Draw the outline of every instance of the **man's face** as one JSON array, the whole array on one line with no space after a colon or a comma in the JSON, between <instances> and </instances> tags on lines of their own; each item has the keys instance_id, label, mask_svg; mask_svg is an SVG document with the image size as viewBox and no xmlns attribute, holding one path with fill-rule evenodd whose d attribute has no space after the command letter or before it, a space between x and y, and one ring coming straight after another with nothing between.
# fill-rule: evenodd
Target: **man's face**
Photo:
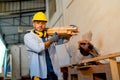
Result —
<instances>
[{"instance_id":1,"label":"man's face","mask_svg":"<svg viewBox=\"0 0 120 80\"><path fill-rule=\"evenodd\" d=\"M35 29L35 30L39 31L43 31L45 29L46 25L46 21L33 21L33 26Z\"/></svg>"}]
</instances>

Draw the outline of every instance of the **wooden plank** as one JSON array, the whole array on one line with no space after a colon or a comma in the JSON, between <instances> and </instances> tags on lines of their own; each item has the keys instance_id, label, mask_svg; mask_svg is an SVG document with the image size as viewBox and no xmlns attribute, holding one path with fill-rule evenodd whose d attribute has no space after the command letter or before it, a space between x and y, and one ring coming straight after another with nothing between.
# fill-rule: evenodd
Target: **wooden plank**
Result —
<instances>
[{"instance_id":1,"label":"wooden plank","mask_svg":"<svg viewBox=\"0 0 120 80\"><path fill-rule=\"evenodd\" d=\"M82 60L79 61L77 65L83 63L85 63L95 61L107 59L114 57L116 57L120 56L120 52L116 52L114 53L110 53L106 55L101 56L93 58ZM75 65L77 64L71 64L62 66L60 67L65 67Z\"/></svg>"},{"instance_id":2,"label":"wooden plank","mask_svg":"<svg viewBox=\"0 0 120 80\"><path fill-rule=\"evenodd\" d=\"M112 76L112 80L120 80L120 76L119 75L117 62L115 57L111 57L109 58L111 71Z\"/></svg>"},{"instance_id":3,"label":"wooden plank","mask_svg":"<svg viewBox=\"0 0 120 80\"><path fill-rule=\"evenodd\" d=\"M56 32L60 35L76 35L78 31L78 27L68 26L63 26L61 27L57 27L49 28L47 29L47 33L48 35L52 35Z\"/></svg>"},{"instance_id":4,"label":"wooden plank","mask_svg":"<svg viewBox=\"0 0 120 80\"><path fill-rule=\"evenodd\" d=\"M116 53L112 53L105 55L93 58L83 60L79 61L79 65L81 63L85 63L95 61L102 60L114 57L116 57L120 56L120 52L114 52Z\"/></svg>"}]
</instances>

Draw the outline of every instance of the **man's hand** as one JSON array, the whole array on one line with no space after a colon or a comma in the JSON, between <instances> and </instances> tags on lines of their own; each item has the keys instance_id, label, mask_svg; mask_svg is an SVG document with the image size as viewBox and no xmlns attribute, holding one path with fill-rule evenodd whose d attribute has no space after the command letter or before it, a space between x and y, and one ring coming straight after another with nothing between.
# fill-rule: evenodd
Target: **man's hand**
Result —
<instances>
[{"instance_id":1,"label":"man's hand","mask_svg":"<svg viewBox=\"0 0 120 80\"><path fill-rule=\"evenodd\" d=\"M49 39L51 42L57 42L59 38L58 34L57 33L56 31L53 36Z\"/></svg>"},{"instance_id":2,"label":"man's hand","mask_svg":"<svg viewBox=\"0 0 120 80\"><path fill-rule=\"evenodd\" d=\"M45 42L44 41L45 46L45 50L46 49L50 46L52 42L57 42L59 38L57 33L55 32L53 36L48 40Z\"/></svg>"}]
</instances>

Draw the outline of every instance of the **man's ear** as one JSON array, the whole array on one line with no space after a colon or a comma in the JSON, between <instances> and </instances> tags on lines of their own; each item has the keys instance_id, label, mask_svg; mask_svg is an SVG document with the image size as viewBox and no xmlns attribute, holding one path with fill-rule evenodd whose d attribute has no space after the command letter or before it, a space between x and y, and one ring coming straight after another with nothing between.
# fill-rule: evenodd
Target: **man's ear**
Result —
<instances>
[{"instance_id":1,"label":"man's ear","mask_svg":"<svg viewBox=\"0 0 120 80\"><path fill-rule=\"evenodd\" d=\"M33 27L35 27L35 23L34 22L32 23Z\"/></svg>"}]
</instances>

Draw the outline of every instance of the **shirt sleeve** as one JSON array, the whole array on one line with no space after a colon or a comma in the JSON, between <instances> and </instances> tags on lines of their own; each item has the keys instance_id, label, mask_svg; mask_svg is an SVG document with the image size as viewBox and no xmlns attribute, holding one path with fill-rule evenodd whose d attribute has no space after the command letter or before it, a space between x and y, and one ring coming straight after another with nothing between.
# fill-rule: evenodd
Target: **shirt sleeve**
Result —
<instances>
[{"instance_id":1,"label":"shirt sleeve","mask_svg":"<svg viewBox=\"0 0 120 80\"><path fill-rule=\"evenodd\" d=\"M28 50L38 53L39 53L45 49L45 46L43 41L41 40L43 39L40 39L35 36L29 35L31 34L27 34L24 36L24 40L25 46L26 46Z\"/></svg>"}]
</instances>

